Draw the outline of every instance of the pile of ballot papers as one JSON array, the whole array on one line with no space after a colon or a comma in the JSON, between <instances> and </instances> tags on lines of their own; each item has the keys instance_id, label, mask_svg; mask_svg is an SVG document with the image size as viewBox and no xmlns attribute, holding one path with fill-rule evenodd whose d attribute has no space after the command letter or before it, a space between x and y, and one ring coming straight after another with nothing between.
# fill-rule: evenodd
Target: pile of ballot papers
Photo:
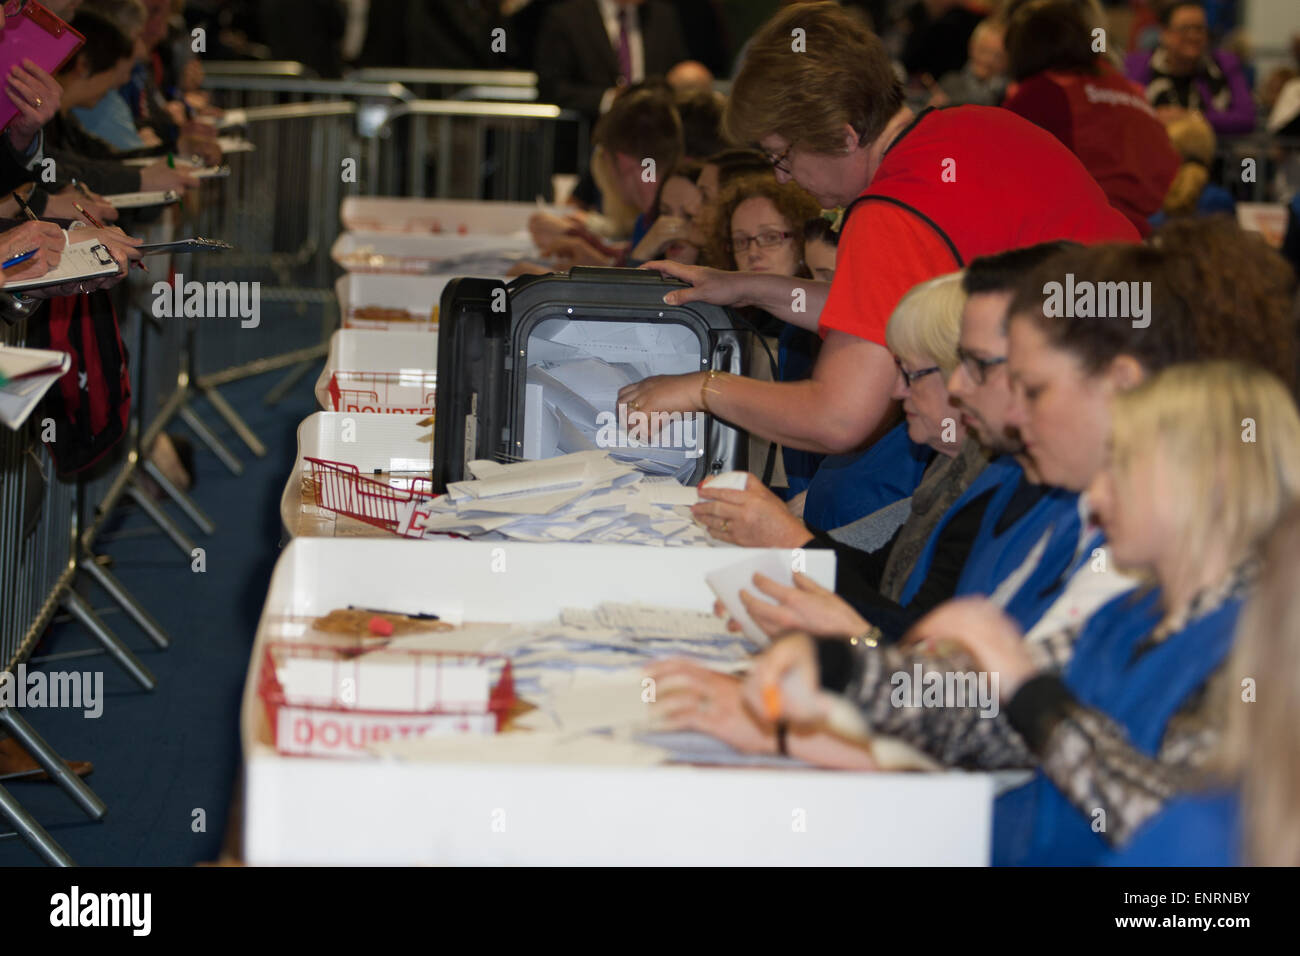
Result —
<instances>
[{"instance_id":1,"label":"pile of ballot papers","mask_svg":"<svg viewBox=\"0 0 1300 956\"><path fill-rule=\"evenodd\" d=\"M492 535L514 540L625 543L670 546L717 543L694 520L688 508L699 500L696 491L668 477L651 475L603 451L595 450L539 460L505 464L481 460L468 463L474 479L449 484L445 495L427 502L415 504L403 520L423 529L426 535L453 533L476 537Z\"/></svg>"},{"instance_id":2,"label":"pile of ballot papers","mask_svg":"<svg viewBox=\"0 0 1300 956\"><path fill-rule=\"evenodd\" d=\"M618 404L619 389L654 375L676 374L699 370L699 345L689 328L668 324L547 320L534 329L529 340L522 457L533 459L596 449L609 450L619 457L637 460L646 473L672 476L685 483L693 476L704 448L704 414L661 414L656 418Z\"/></svg>"}]
</instances>

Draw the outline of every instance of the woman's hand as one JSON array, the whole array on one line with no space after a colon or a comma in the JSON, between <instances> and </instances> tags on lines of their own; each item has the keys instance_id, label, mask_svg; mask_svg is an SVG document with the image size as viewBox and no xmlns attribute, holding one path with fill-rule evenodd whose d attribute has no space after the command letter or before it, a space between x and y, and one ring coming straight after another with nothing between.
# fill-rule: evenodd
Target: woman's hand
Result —
<instances>
[{"instance_id":1,"label":"woman's hand","mask_svg":"<svg viewBox=\"0 0 1300 956\"><path fill-rule=\"evenodd\" d=\"M672 306L698 301L727 306L743 306L753 304L745 299L745 279L742 273L726 271L703 266L681 264L670 260L657 260L643 264L640 268L653 270L689 283L691 287L668 292L664 297L664 302Z\"/></svg>"},{"instance_id":2,"label":"woman's hand","mask_svg":"<svg viewBox=\"0 0 1300 956\"><path fill-rule=\"evenodd\" d=\"M790 631L802 631L816 636L849 637L866 632L872 626L845 601L833 592L822 587L805 574L797 571L794 575L794 587L787 587L761 574L755 574L753 580L756 589L779 603L765 601L742 589L739 593L740 599L756 625L772 638Z\"/></svg>"},{"instance_id":3,"label":"woman's hand","mask_svg":"<svg viewBox=\"0 0 1300 956\"><path fill-rule=\"evenodd\" d=\"M174 168L170 167L165 160L145 167L141 171L141 191L181 191L199 187L199 180L191 173L191 168L184 165L178 165Z\"/></svg>"},{"instance_id":4,"label":"woman's hand","mask_svg":"<svg viewBox=\"0 0 1300 956\"><path fill-rule=\"evenodd\" d=\"M954 648L968 653L973 660L974 668L998 675L998 691L1002 701L1009 701L1024 682L1039 670L1030 654L1017 624L987 598L961 598L945 602L917 621L904 638L904 644L913 644L923 651L936 655L949 656Z\"/></svg>"},{"instance_id":5,"label":"woman's hand","mask_svg":"<svg viewBox=\"0 0 1300 956\"><path fill-rule=\"evenodd\" d=\"M701 731L722 740L742 753L777 753L776 735L768 724L746 706L738 679L684 660L669 660L653 663L646 673L655 681L656 705L655 729Z\"/></svg>"},{"instance_id":6,"label":"woman's hand","mask_svg":"<svg viewBox=\"0 0 1300 956\"><path fill-rule=\"evenodd\" d=\"M685 218L661 215L655 221L642 239L632 251L631 258L635 260L652 259L662 254L667 247L675 242L691 242L692 226Z\"/></svg>"},{"instance_id":7,"label":"woman's hand","mask_svg":"<svg viewBox=\"0 0 1300 956\"><path fill-rule=\"evenodd\" d=\"M529 232L539 250L548 248L556 241L569 235L571 231L580 224L579 220L572 216L561 217L547 212L538 212L530 216L528 223Z\"/></svg>"},{"instance_id":8,"label":"woman's hand","mask_svg":"<svg viewBox=\"0 0 1300 956\"><path fill-rule=\"evenodd\" d=\"M72 187L68 187L49 197L43 215L52 219L76 220L85 218L74 207L79 204L93 216L102 221L112 222L117 220L119 211L110 203L93 193L92 198L86 197Z\"/></svg>"},{"instance_id":9,"label":"woman's hand","mask_svg":"<svg viewBox=\"0 0 1300 956\"><path fill-rule=\"evenodd\" d=\"M820 677L814 641L807 634L793 634L778 641L756 659L755 664L742 683L742 696L749 709L769 721L783 720L799 726L815 726L825 722L830 713L833 700L820 686Z\"/></svg>"},{"instance_id":10,"label":"woman's hand","mask_svg":"<svg viewBox=\"0 0 1300 956\"><path fill-rule=\"evenodd\" d=\"M609 266L613 264L613 260L581 238L570 236L555 239L543 249L543 256L553 261L555 271L566 271L574 266Z\"/></svg>"},{"instance_id":11,"label":"woman's hand","mask_svg":"<svg viewBox=\"0 0 1300 956\"><path fill-rule=\"evenodd\" d=\"M748 480L744 490L710 488L706 481L699 486L698 493L702 501L691 508L695 519L706 527L713 537L745 547L775 547L798 548L813 538L802 521L792 515L783 501L756 479Z\"/></svg>"},{"instance_id":12,"label":"woman's hand","mask_svg":"<svg viewBox=\"0 0 1300 956\"><path fill-rule=\"evenodd\" d=\"M617 400L619 405L627 405L629 413L679 412L688 413L704 411L700 400L707 373L695 372L686 374L653 376L620 389ZM650 422L650 438L654 437L656 421L652 418Z\"/></svg>"},{"instance_id":13,"label":"woman's hand","mask_svg":"<svg viewBox=\"0 0 1300 956\"><path fill-rule=\"evenodd\" d=\"M54 78L29 59L24 59L21 64L15 65L9 76L6 91L10 100L18 107L18 113L10 123L6 131L12 146L21 154L26 153L39 130L54 117L60 108L62 88Z\"/></svg>"},{"instance_id":14,"label":"woman's hand","mask_svg":"<svg viewBox=\"0 0 1300 956\"><path fill-rule=\"evenodd\" d=\"M18 279L39 277L59 265L66 242L63 230L55 224L42 221L30 221L0 234L0 262L35 249L35 255L25 263L11 268L8 273L10 278Z\"/></svg>"}]
</instances>

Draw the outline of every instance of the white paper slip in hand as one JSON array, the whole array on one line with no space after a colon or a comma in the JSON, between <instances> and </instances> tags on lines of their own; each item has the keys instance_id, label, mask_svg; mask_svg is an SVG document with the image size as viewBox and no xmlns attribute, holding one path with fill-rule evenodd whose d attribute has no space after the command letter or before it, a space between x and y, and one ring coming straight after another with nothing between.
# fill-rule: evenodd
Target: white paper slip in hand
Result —
<instances>
[{"instance_id":1,"label":"white paper slip in hand","mask_svg":"<svg viewBox=\"0 0 1300 956\"><path fill-rule=\"evenodd\" d=\"M764 647L770 642L768 636L752 619L740 598L740 591L745 590L758 599L773 604L778 603L758 590L753 583L754 573L760 573L779 584L789 587L794 587L792 554L788 551L768 551L754 558L728 566L706 575L706 583L723 604L729 614L741 625L743 634Z\"/></svg>"},{"instance_id":2,"label":"white paper slip in hand","mask_svg":"<svg viewBox=\"0 0 1300 956\"><path fill-rule=\"evenodd\" d=\"M746 488L750 473L739 471L728 471L707 478L701 484L714 489L723 490L742 490Z\"/></svg>"}]
</instances>

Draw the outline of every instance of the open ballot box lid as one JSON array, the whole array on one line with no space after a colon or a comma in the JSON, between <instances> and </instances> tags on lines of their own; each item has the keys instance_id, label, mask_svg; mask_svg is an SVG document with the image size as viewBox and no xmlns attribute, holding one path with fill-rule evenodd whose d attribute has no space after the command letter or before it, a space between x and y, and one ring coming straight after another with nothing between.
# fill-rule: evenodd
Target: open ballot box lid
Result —
<instances>
[{"instance_id":1,"label":"open ballot box lid","mask_svg":"<svg viewBox=\"0 0 1300 956\"><path fill-rule=\"evenodd\" d=\"M240 717L244 765L243 858L249 864L530 865L987 865L989 855L993 785L991 776L959 772L911 773L825 771L789 761L775 767L635 763L620 750L570 763L526 755L536 732L506 728L499 734L465 736L459 756L397 755L347 760L281 754L260 688L269 644L314 642L303 621L349 605L433 614L461 627L445 637L459 640L458 653L473 653L476 626L551 620L567 608L594 608L602 602L649 602L706 613L715 599L704 577L737 561L736 551L682 548L668 562L654 549L617 545L297 538L284 550L274 570L252 652ZM809 550L806 571L825 586L834 581L834 553ZM327 732L327 744L347 734L343 727ZM518 743L506 758L494 747Z\"/></svg>"},{"instance_id":2,"label":"open ballot box lid","mask_svg":"<svg viewBox=\"0 0 1300 956\"><path fill-rule=\"evenodd\" d=\"M683 284L646 270L574 267L569 273L519 277L509 282L460 277L446 284L440 307L439 377L441 413L435 431L435 490L468 477L467 463L480 458L512 463L601 448L654 474L671 476L685 484L695 484L711 473L747 468L747 450L740 431L703 413L662 415L657 420L617 404L618 388L649 376L697 372L711 368L738 374L746 373L746 333L739 331L729 310L706 303L666 306L662 296Z\"/></svg>"},{"instance_id":3,"label":"open ballot box lid","mask_svg":"<svg viewBox=\"0 0 1300 956\"><path fill-rule=\"evenodd\" d=\"M316 412L304 420L298 428L297 457L281 498L281 517L285 538L300 536L385 536L396 531L397 505L431 492L432 427L419 425L413 416L374 413Z\"/></svg>"},{"instance_id":4,"label":"open ballot box lid","mask_svg":"<svg viewBox=\"0 0 1300 956\"><path fill-rule=\"evenodd\" d=\"M325 366L317 380L315 394L322 409L332 411L415 415L426 417L434 413L437 372L438 333L341 329L332 334Z\"/></svg>"},{"instance_id":5,"label":"open ballot box lid","mask_svg":"<svg viewBox=\"0 0 1300 956\"><path fill-rule=\"evenodd\" d=\"M341 203L340 218L345 229L362 232L398 232L452 235L526 236L529 218L540 211L563 217L572 210L555 207L542 207L535 203L495 201L376 197L347 197Z\"/></svg>"}]
</instances>

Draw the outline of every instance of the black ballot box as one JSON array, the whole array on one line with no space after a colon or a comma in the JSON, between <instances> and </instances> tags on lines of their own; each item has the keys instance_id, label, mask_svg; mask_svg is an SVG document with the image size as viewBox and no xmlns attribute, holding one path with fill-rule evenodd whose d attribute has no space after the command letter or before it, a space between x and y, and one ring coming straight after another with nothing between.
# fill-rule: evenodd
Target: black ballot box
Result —
<instances>
[{"instance_id":1,"label":"black ballot box","mask_svg":"<svg viewBox=\"0 0 1300 956\"><path fill-rule=\"evenodd\" d=\"M660 413L654 418L616 403L619 387L652 375L669 375L714 369L740 375L746 373L746 337L730 310L703 302L669 307L662 296L683 284L654 272L634 269L574 267L569 273L519 277L510 282L468 277L451 280L443 291L439 312L436 412L433 480L437 491L468 476L466 463L479 458L508 463L600 448L651 473L694 484L713 473L747 468L747 435L708 414Z\"/></svg>"}]
</instances>

